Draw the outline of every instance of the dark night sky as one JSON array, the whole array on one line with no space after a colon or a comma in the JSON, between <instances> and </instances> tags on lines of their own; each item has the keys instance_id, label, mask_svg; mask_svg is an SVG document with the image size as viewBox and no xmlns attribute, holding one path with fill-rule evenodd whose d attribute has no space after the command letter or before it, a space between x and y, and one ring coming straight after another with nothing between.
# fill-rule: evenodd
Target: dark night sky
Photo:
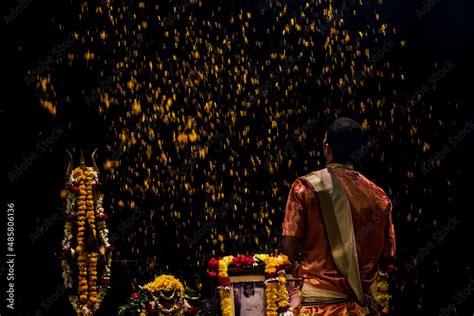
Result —
<instances>
[{"instance_id":1,"label":"dark night sky","mask_svg":"<svg viewBox=\"0 0 474 316\"><path fill-rule=\"evenodd\" d=\"M69 23L67 17L72 14L69 1L44 1L32 0L22 14L7 26L2 20L2 56L2 76L2 99L0 103L0 128L2 172L0 197L2 208L0 213L3 232L4 226L4 206L6 202L15 201L19 215L16 219L18 263L17 272L18 306L30 306L29 310L40 305L43 298L54 292L60 280L58 264L51 256L58 241L62 236L62 228L58 221L41 241L32 245L28 236L40 219L48 218L48 214L59 204L58 193L63 183L62 175L66 157L61 154L65 148L82 141L75 135L67 134L61 137L12 185L7 174L30 153L37 143L62 123L53 118L40 107L33 88L26 86L24 78L26 71L47 56L53 47L65 40L63 35L56 32L53 22ZM445 111L461 125L473 118L472 103L472 86L474 22L472 17L474 2L458 0L438 0L436 6L421 19L417 17L417 11L422 5L423 1L403 0L385 0L381 15L399 31L399 37L407 42L405 49L393 57L403 68L408 79L409 91L414 91L424 84L435 64L450 60L456 64L455 68L449 75L449 79L439 85L436 97L445 100L457 100L460 104L460 110L445 105L437 111L440 116ZM439 273L439 282L451 282L445 286L438 284L435 289L444 289L445 295L428 290L423 293L411 293L399 298L399 315L415 315L419 296L425 296L424 304L445 307L451 295L463 287L469 277L474 277L472 270L456 271L449 270L464 264L446 264L447 270ZM469 180L473 155L467 151L472 147L472 136L456 155L452 162L460 167L461 174L458 178L456 200L451 202L459 217L467 221L472 210L472 203L461 210L462 203L470 198L472 185ZM468 233L467 224L463 224L464 232L459 232L437 251L437 255L448 261L449 257L461 251L471 249L472 235ZM95 129L81 125L82 120L78 119L78 129L90 133L83 136L87 145L103 144L104 139L99 122ZM398 244L402 248L417 238L426 238L412 234L401 239L405 244ZM18 2L2 3L2 16ZM0 310L4 310L4 278L2 274ZM472 315L472 306L463 305L461 315ZM420 278L428 281L431 277L428 272L421 271ZM68 303L60 301L49 312ZM4 242L0 251L4 253ZM17 315L31 315L25 312ZM464 267L471 263L466 260Z\"/></svg>"}]
</instances>

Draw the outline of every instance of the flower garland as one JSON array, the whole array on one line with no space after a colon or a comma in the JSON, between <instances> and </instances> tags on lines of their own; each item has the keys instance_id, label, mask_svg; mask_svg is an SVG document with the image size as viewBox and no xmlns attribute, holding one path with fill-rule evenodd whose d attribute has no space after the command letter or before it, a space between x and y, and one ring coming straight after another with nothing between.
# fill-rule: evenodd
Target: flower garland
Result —
<instances>
[{"instance_id":1,"label":"flower garland","mask_svg":"<svg viewBox=\"0 0 474 316\"><path fill-rule=\"evenodd\" d=\"M265 264L265 272L266 278L265 282L266 290L266 316L273 316L286 311L290 308L289 297L286 285L285 271L284 269L288 263L288 259L286 255L275 256L271 256L264 254L254 256Z\"/></svg>"},{"instance_id":2,"label":"flower garland","mask_svg":"<svg viewBox=\"0 0 474 316\"><path fill-rule=\"evenodd\" d=\"M388 314L390 311L390 302L392 298L392 297L389 291L388 275L386 273L385 275L379 274L379 277L376 279L374 292L373 294L375 302L379 305L378 309L380 309L382 314Z\"/></svg>"},{"instance_id":3,"label":"flower garland","mask_svg":"<svg viewBox=\"0 0 474 316\"><path fill-rule=\"evenodd\" d=\"M157 277L156 277L154 281L146 284L143 288L151 293L153 300L152 304L159 311L166 314L172 314L178 312L182 310L184 305L184 288L183 284L172 275L162 275ZM170 293L167 297L166 293ZM164 304L165 301L168 304ZM170 306L166 307L165 305Z\"/></svg>"},{"instance_id":4,"label":"flower garland","mask_svg":"<svg viewBox=\"0 0 474 316\"><path fill-rule=\"evenodd\" d=\"M220 297L221 303L221 310L222 316L233 316L233 311L231 291L232 291L231 283L227 272L229 264L233 263L235 258L238 262L239 259L232 256L227 256L219 260L215 259L211 259L208 264L209 268L209 275L218 278L218 289Z\"/></svg>"},{"instance_id":5,"label":"flower garland","mask_svg":"<svg viewBox=\"0 0 474 316\"><path fill-rule=\"evenodd\" d=\"M77 313L83 315L92 315L99 307L104 298L110 283L111 254L107 228L105 222L106 216L102 207L103 195L95 189L101 186L98 180L98 171L91 167L78 167L71 172L66 187L70 190L67 199L66 220L64 230L64 238L62 243L63 255L62 263L64 284L66 288L72 291L74 283L73 272L73 267L77 267L77 295L69 295L70 301ZM98 286L99 265L101 269L101 284Z\"/></svg>"},{"instance_id":6,"label":"flower garland","mask_svg":"<svg viewBox=\"0 0 474 316\"><path fill-rule=\"evenodd\" d=\"M182 283L172 275L160 275L151 282L141 287L139 292L133 293L127 303L119 308L118 315L125 315L128 313L133 313L138 310L141 316L158 313L169 314L181 314L186 308L193 309L185 300L185 289Z\"/></svg>"},{"instance_id":7,"label":"flower garland","mask_svg":"<svg viewBox=\"0 0 474 316\"><path fill-rule=\"evenodd\" d=\"M288 258L283 255L271 256L267 254L258 254L254 256L240 256L238 257L228 256L221 259L211 259L208 264L209 272L209 276L218 278L218 287L221 300L221 311L223 316L233 315L233 310L231 294L231 283L227 273L229 266L236 267L254 267L263 264L265 272L266 302L266 315L277 315L290 309L289 298L286 283L285 273L284 269L288 263Z\"/></svg>"}]
</instances>

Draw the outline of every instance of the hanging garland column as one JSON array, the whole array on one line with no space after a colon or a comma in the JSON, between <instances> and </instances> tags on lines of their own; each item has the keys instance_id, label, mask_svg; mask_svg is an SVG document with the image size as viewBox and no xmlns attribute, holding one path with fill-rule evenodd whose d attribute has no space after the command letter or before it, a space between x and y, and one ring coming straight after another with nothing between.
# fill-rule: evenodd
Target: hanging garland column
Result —
<instances>
[{"instance_id":1,"label":"hanging garland column","mask_svg":"<svg viewBox=\"0 0 474 316\"><path fill-rule=\"evenodd\" d=\"M86 316L93 315L99 308L110 284L111 266L111 253L107 226L105 221L107 217L102 206L103 200L103 194L100 190L101 186L99 179L98 170L94 157L95 151L92 156L94 167L85 166L83 157L81 157L81 166L72 170L72 156L69 152L71 159L68 167L66 188L68 188L66 217L64 231L64 238L62 243L63 253L62 263L64 284L69 293L69 299L78 316Z\"/></svg>"}]
</instances>

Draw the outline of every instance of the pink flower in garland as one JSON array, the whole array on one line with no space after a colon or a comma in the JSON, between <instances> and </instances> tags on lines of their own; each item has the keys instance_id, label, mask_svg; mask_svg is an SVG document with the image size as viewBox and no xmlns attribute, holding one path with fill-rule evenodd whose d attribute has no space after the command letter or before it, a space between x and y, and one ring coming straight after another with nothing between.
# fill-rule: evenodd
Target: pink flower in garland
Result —
<instances>
[{"instance_id":1,"label":"pink flower in garland","mask_svg":"<svg viewBox=\"0 0 474 316\"><path fill-rule=\"evenodd\" d=\"M79 189L79 188L71 183L68 183L66 186L69 190L74 191L78 191Z\"/></svg>"},{"instance_id":2,"label":"pink flower in garland","mask_svg":"<svg viewBox=\"0 0 474 316\"><path fill-rule=\"evenodd\" d=\"M218 277L218 282L219 286L228 287L232 286L231 285L230 279L228 278L226 278Z\"/></svg>"},{"instance_id":3,"label":"pink flower in garland","mask_svg":"<svg viewBox=\"0 0 474 316\"><path fill-rule=\"evenodd\" d=\"M149 302L147 302L146 305L146 309L149 314L154 314L154 310L153 305Z\"/></svg>"},{"instance_id":4,"label":"pink flower in garland","mask_svg":"<svg viewBox=\"0 0 474 316\"><path fill-rule=\"evenodd\" d=\"M110 284L110 278L108 277L102 277L101 280L103 285L105 286L109 286Z\"/></svg>"},{"instance_id":5,"label":"pink flower in garland","mask_svg":"<svg viewBox=\"0 0 474 316\"><path fill-rule=\"evenodd\" d=\"M199 307L194 306L190 306L186 309L186 313L191 314L195 314L199 313Z\"/></svg>"},{"instance_id":6,"label":"pink flower in garland","mask_svg":"<svg viewBox=\"0 0 474 316\"><path fill-rule=\"evenodd\" d=\"M187 311L188 313L193 314L197 314L199 312L199 308L195 306L191 306Z\"/></svg>"},{"instance_id":7,"label":"pink flower in garland","mask_svg":"<svg viewBox=\"0 0 474 316\"><path fill-rule=\"evenodd\" d=\"M219 260L214 258L208 262L208 267L210 272L209 273L210 276L216 276L219 268ZM212 275L210 274L213 273Z\"/></svg>"},{"instance_id":8,"label":"pink flower in garland","mask_svg":"<svg viewBox=\"0 0 474 316\"><path fill-rule=\"evenodd\" d=\"M234 257L232 261L233 265L237 266L235 267L251 266L254 264L254 260L253 256L241 256L237 257Z\"/></svg>"},{"instance_id":9,"label":"pink flower in garland","mask_svg":"<svg viewBox=\"0 0 474 316\"><path fill-rule=\"evenodd\" d=\"M108 218L108 215L104 213L100 213L98 216L98 217L100 220L104 220Z\"/></svg>"},{"instance_id":10,"label":"pink flower in garland","mask_svg":"<svg viewBox=\"0 0 474 316\"><path fill-rule=\"evenodd\" d=\"M140 296L141 295L137 292L136 292L132 294L131 294L130 298L133 299L134 299Z\"/></svg>"}]
</instances>

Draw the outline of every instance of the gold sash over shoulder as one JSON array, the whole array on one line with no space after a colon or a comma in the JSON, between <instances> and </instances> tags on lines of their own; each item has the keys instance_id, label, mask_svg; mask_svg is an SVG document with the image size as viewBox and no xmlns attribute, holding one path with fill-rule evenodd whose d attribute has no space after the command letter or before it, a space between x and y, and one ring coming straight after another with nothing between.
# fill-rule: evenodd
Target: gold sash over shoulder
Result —
<instances>
[{"instance_id":1,"label":"gold sash over shoulder","mask_svg":"<svg viewBox=\"0 0 474 316\"><path fill-rule=\"evenodd\" d=\"M320 204L329 243L333 259L339 271L344 275L353 291L358 301L361 305L365 305L366 303L362 287L358 262L356 242L355 237L350 204L346 194L338 179L337 179L328 168L313 172L303 177L312 186L314 191L317 192ZM318 301L332 301L337 302L350 299L346 295L315 288L314 286L306 285L306 296L303 292L302 304Z\"/></svg>"}]
</instances>

